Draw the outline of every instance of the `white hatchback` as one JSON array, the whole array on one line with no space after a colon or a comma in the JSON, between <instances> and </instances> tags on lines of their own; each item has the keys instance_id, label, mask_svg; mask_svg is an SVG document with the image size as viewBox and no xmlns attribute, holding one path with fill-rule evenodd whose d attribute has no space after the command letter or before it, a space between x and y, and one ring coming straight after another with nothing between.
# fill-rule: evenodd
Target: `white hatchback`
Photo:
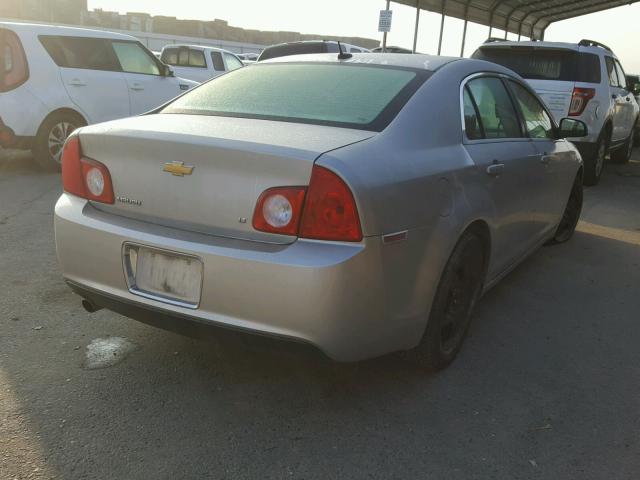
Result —
<instances>
[{"instance_id":1,"label":"white hatchback","mask_svg":"<svg viewBox=\"0 0 640 480\"><path fill-rule=\"evenodd\" d=\"M32 149L39 164L48 170L59 168L61 149L68 135L78 127L139 114L153 110L197 84L189 80L174 77L173 72L132 36L108 32L76 28L22 23L0 22L0 50L3 60L0 66L0 126L4 125L3 146L7 147L10 139L13 146Z\"/></svg>"}]
</instances>

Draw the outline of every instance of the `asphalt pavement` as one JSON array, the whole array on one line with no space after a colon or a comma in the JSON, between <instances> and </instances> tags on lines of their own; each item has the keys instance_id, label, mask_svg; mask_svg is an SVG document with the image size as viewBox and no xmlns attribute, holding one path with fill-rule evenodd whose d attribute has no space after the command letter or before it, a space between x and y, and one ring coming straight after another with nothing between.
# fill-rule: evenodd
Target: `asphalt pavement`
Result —
<instances>
[{"instance_id":1,"label":"asphalt pavement","mask_svg":"<svg viewBox=\"0 0 640 480\"><path fill-rule=\"evenodd\" d=\"M222 334L196 340L149 327L104 310L91 315L82 310L79 299L64 285L56 262L52 216L53 206L61 191L59 175L39 173L28 154L0 152L0 479L54 478L67 479L373 479L638 479L640 472L640 154L627 166L608 165L600 186L585 189L585 206L578 232L568 244L541 249L481 299L466 343L457 361L444 372L431 376L393 356L355 364L336 364L307 349L241 335Z\"/></svg>"}]
</instances>

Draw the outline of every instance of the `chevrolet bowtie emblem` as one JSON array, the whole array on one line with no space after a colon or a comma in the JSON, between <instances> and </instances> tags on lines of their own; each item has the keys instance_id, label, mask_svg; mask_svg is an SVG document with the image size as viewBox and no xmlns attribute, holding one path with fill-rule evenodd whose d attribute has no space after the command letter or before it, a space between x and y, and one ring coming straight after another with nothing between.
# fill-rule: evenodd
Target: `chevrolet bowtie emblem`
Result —
<instances>
[{"instance_id":1,"label":"chevrolet bowtie emblem","mask_svg":"<svg viewBox=\"0 0 640 480\"><path fill-rule=\"evenodd\" d=\"M165 163L163 170L165 172L171 173L173 175L182 177L186 175L191 175L193 171L194 167L192 166L185 165L184 162L178 161L172 161L174 162Z\"/></svg>"}]
</instances>

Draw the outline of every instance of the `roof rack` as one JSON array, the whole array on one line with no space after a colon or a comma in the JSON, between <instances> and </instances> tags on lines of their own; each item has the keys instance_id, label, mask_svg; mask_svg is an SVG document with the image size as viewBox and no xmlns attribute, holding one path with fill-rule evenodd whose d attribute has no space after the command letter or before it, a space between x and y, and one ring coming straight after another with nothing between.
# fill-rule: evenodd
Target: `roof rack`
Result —
<instances>
[{"instance_id":1,"label":"roof rack","mask_svg":"<svg viewBox=\"0 0 640 480\"><path fill-rule=\"evenodd\" d=\"M488 39L483 42L486 43L502 42L506 41L506 40L502 38L493 37L489 37Z\"/></svg>"},{"instance_id":2,"label":"roof rack","mask_svg":"<svg viewBox=\"0 0 640 480\"><path fill-rule=\"evenodd\" d=\"M584 39L580 41L578 45L581 46L588 46L599 47L604 49L610 52L612 52L611 48L599 42L592 40L586 39Z\"/></svg>"}]
</instances>

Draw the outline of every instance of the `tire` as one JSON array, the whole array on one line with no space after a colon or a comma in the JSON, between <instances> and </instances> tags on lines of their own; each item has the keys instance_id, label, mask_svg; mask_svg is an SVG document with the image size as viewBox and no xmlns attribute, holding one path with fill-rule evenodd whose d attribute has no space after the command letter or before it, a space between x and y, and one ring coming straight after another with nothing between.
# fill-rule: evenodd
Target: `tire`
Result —
<instances>
[{"instance_id":1,"label":"tire","mask_svg":"<svg viewBox=\"0 0 640 480\"><path fill-rule=\"evenodd\" d=\"M53 172L61 170L61 156L63 143L73 131L86 124L79 115L69 112L53 114L44 121L40 127L36 136L33 152L36 163L45 171Z\"/></svg>"},{"instance_id":2,"label":"tire","mask_svg":"<svg viewBox=\"0 0 640 480\"><path fill-rule=\"evenodd\" d=\"M623 164L628 163L632 156L633 150L635 143L635 125L629 136L623 145L615 151L611 153L611 160L616 163Z\"/></svg>"},{"instance_id":3,"label":"tire","mask_svg":"<svg viewBox=\"0 0 640 480\"><path fill-rule=\"evenodd\" d=\"M563 216L554 236L547 244L548 245L560 244L566 242L571 239L574 233L581 214L583 203L583 190L580 176L577 176L574 182Z\"/></svg>"},{"instance_id":4,"label":"tire","mask_svg":"<svg viewBox=\"0 0 640 480\"><path fill-rule=\"evenodd\" d=\"M589 158L584 160L584 185L590 186L594 186L598 184L602 175L604 168L605 159L608 148L607 134L605 131L599 138L595 148L594 154Z\"/></svg>"},{"instance_id":5,"label":"tire","mask_svg":"<svg viewBox=\"0 0 640 480\"><path fill-rule=\"evenodd\" d=\"M485 274L486 255L484 240L477 233L466 233L458 242L442 274L423 336L419 345L413 349L403 353L403 357L429 371L434 372L445 368L455 359L462 346L471 322L472 312L481 293Z\"/></svg>"}]
</instances>

